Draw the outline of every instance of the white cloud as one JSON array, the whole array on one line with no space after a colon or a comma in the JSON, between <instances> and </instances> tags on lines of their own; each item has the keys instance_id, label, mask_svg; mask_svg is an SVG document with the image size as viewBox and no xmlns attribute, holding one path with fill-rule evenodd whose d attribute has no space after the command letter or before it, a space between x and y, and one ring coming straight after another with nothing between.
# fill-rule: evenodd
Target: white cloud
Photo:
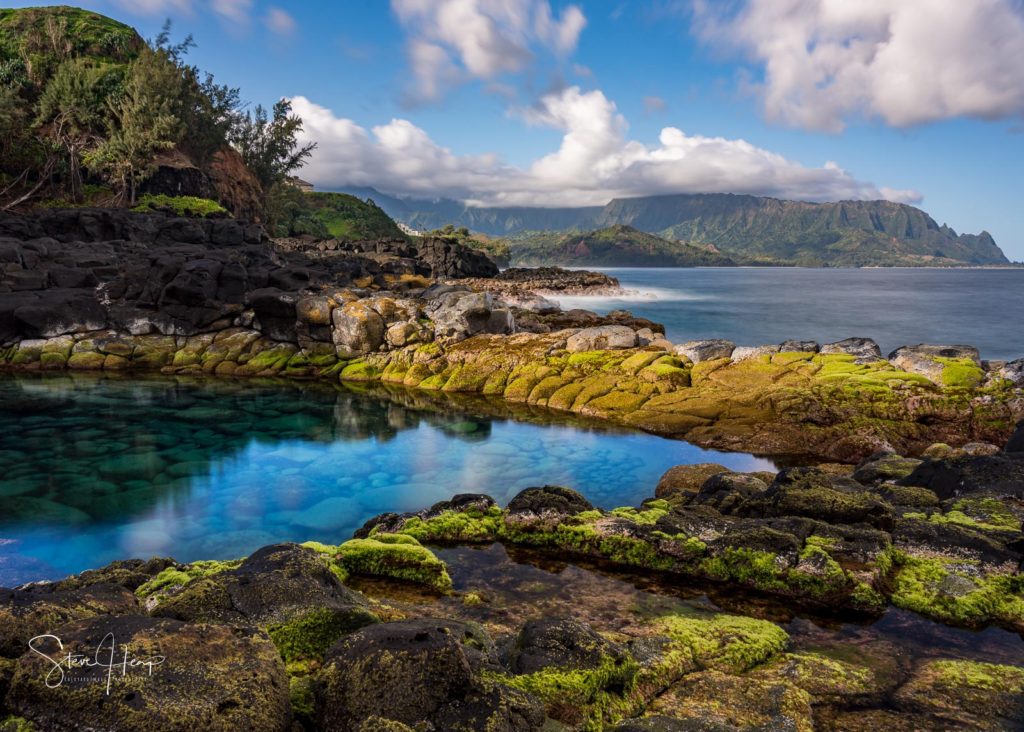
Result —
<instances>
[{"instance_id":1,"label":"white cloud","mask_svg":"<svg viewBox=\"0 0 1024 732\"><path fill-rule=\"evenodd\" d=\"M694 0L694 28L707 42L737 46L764 68L764 80L759 89L767 117L775 121L816 130L840 131L849 120L861 117L880 118L892 126L904 127L959 116L993 119L1024 114L1024 14L1018 0L743 0L737 13L734 3Z\"/></svg>"},{"instance_id":2,"label":"white cloud","mask_svg":"<svg viewBox=\"0 0 1024 732\"><path fill-rule=\"evenodd\" d=\"M297 28L296 22L290 14L283 10L277 7L270 7L264 19L265 24L269 30L278 35L285 36L289 36L294 34Z\"/></svg>"},{"instance_id":3,"label":"white cloud","mask_svg":"<svg viewBox=\"0 0 1024 732\"><path fill-rule=\"evenodd\" d=\"M412 95L419 101L437 100L451 85L473 78L491 81L502 75L523 71L541 50L563 57L574 50L586 20L578 5L569 5L556 17L548 0L391 0L392 9L409 36L407 46L412 71L417 83Z\"/></svg>"},{"instance_id":4,"label":"white cloud","mask_svg":"<svg viewBox=\"0 0 1024 732\"><path fill-rule=\"evenodd\" d=\"M240 27L244 28L248 26L252 9L252 0L212 0L211 6L213 10L222 20Z\"/></svg>"},{"instance_id":5,"label":"white cloud","mask_svg":"<svg viewBox=\"0 0 1024 732\"><path fill-rule=\"evenodd\" d=\"M911 202L921 200L917 192L882 189L858 180L832 162L812 169L739 139L690 135L675 127L664 127L655 146L628 139L628 124L611 100L598 90L586 92L575 86L544 96L534 107L517 112L528 124L552 127L564 132L558 149L523 168L506 165L495 155L460 156L434 142L425 131L406 120L396 119L368 130L301 96L292 99L293 109L304 121L304 138L320 143L302 175L324 189L369 185L390 193L433 197L446 196L482 205L598 205L616 197L692 192L735 192L804 200L885 199Z\"/></svg>"},{"instance_id":6,"label":"white cloud","mask_svg":"<svg viewBox=\"0 0 1024 732\"><path fill-rule=\"evenodd\" d=\"M649 114L657 114L667 112L667 102L662 97L656 96L647 96L643 98L643 104L645 112Z\"/></svg>"}]
</instances>

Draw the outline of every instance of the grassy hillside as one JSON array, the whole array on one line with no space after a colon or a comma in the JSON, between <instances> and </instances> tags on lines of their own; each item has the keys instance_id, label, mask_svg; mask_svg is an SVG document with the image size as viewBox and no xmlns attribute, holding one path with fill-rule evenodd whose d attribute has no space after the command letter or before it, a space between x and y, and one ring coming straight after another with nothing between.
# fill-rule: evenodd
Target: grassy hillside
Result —
<instances>
[{"instance_id":1,"label":"grassy hillside","mask_svg":"<svg viewBox=\"0 0 1024 732\"><path fill-rule=\"evenodd\" d=\"M384 238L402 239L407 237L383 210L369 200L365 201L349 194L322 192L302 192L291 186L285 185L271 202L272 213L276 226L273 233L277 236L296 236L309 235L319 238L332 238L352 241Z\"/></svg>"},{"instance_id":2,"label":"grassy hillside","mask_svg":"<svg viewBox=\"0 0 1024 732\"><path fill-rule=\"evenodd\" d=\"M566 234L543 232L508 240L511 259L514 264L529 265L552 264L590 266L733 266L737 261L714 251L712 248L671 241L621 224L585 233L572 233Z\"/></svg>"},{"instance_id":3,"label":"grassy hillside","mask_svg":"<svg viewBox=\"0 0 1024 732\"><path fill-rule=\"evenodd\" d=\"M53 71L52 64L62 58L85 56L108 63L126 63L136 56L144 46L144 41L133 28L94 12L66 6L40 8L0 9L0 84L47 78Z\"/></svg>"}]
</instances>

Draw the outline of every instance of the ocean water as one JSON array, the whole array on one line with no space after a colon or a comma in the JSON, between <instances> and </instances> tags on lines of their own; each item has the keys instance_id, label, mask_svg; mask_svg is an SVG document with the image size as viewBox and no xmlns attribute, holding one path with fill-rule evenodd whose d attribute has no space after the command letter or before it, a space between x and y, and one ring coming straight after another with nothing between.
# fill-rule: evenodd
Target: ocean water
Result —
<instances>
[{"instance_id":1,"label":"ocean water","mask_svg":"<svg viewBox=\"0 0 1024 732\"><path fill-rule=\"evenodd\" d=\"M1008 360L1024 357L1024 269L881 269L717 268L603 268L636 294L623 298L559 297L562 307L580 307L601 312L622 308L665 325L667 337L676 342L699 338L725 338L743 346L776 343L789 339L814 340L825 343L853 336L874 337L886 354L900 346L919 343L966 344L980 348L983 358Z\"/></svg>"},{"instance_id":2,"label":"ocean water","mask_svg":"<svg viewBox=\"0 0 1024 732\"><path fill-rule=\"evenodd\" d=\"M548 483L575 487L601 508L635 504L652 495L659 476L669 467L682 463L717 462L740 471L773 469L772 462L744 454L708 451L689 444L524 407L513 420L486 416L490 411L453 405L436 396L416 400L404 392L405 403L335 385L250 380L126 379L78 375L0 377L0 571L0 586L62 576L128 557L172 556L180 561L243 556L264 545L287 540L340 543L369 518L384 511L415 511L461 492L484 492L504 504L522 488Z\"/></svg>"}]
</instances>

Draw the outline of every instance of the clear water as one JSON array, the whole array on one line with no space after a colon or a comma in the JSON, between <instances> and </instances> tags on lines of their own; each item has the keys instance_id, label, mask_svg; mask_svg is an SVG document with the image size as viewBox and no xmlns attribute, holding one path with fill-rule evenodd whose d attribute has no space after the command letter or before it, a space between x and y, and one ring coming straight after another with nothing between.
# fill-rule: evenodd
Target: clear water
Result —
<instances>
[{"instance_id":1,"label":"clear water","mask_svg":"<svg viewBox=\"0 0 1024 732\"><path fill-rule=\"evenodd\" d=\"M602 270L618 278L623 286L641 294L624 298L561 297L563 307L581 307L602 312L622 308L665 325L668 337L676 342L698 338L725 338L742 345L777 343L788 339L815 340L826 343L857 335L876 339L885 354L902 345L927 343L975 345L988 359L1016 359L1024 356L1024 269L817 269L771 268L620 268Z\"/></svg>"},{"instance_id":2,"label":"clear water","mask_svg":"<svg viewBox=\"0 0 1024 732\"><path fill-rule=\"evenodd\" d=\"M682 463L717 462L737 470L772 469L770 461L743 454L710 452L689 444L534 410L521 411L516 419L492 418L493 410L454 406L435 395L407 404L334 385L246 380L129 379L76 375L0 378L0 586L62 576L128 557L172 556L181 561L244 556L262 545L285 540L343 542L367 519L384 511L415 511L460 492L485 492L504 503L522 488L547 483L575 486L599 506L634 505L652 494L658 478L669 467Z\"/></svg>"}]
</instances>

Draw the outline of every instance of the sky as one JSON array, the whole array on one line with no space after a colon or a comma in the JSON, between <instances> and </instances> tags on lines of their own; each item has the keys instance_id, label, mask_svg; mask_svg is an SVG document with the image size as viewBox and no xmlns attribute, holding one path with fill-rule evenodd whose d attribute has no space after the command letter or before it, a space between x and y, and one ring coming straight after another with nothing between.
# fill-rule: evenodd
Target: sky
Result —
<instances>
[{"instance_id":1,"label":"sky","mask_svg":"<svg viewBox=\"0 0 1024 732\"><path fill-rule=\"evenodd\" d=\"M480 205L600 205L615 197L684 192L738 192L814 201L881 198L914 204L960 232L989 231L1011 259L1024 259L1024 0L506 0L91 0L83 5L133 25L150 39L170 17L174 39L191 34L197 44L189 60L235 87L252 106L287 97L305 122L303 135L319 145L300 175L324 190L368 185L393 194L456 198Z\"/></svg>"}]
</instances>

